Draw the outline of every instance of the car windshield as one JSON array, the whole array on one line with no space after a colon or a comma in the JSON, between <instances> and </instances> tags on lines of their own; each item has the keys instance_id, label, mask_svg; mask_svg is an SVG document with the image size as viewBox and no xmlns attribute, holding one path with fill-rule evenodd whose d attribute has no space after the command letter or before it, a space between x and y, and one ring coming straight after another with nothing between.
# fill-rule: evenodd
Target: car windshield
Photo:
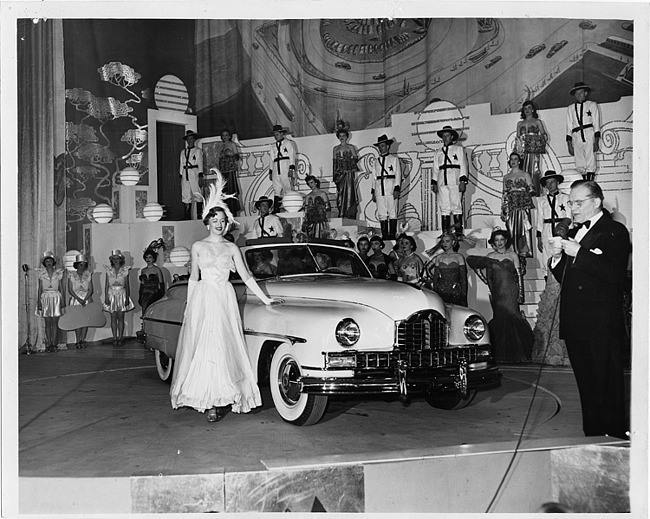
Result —
<instances>
[{"instance_id":1,"label":"car windshield","mask_svg":"<svg viewBox=\"0 0 650 519\"><path fill-rule=\"evenodd\" d=\"M258 279L264 279L272 277L324 273L355 277L372 277L364 263L352 249L310 244L296 244L291 246L276 246L260 247L246 251L245 258L252 274Z\"/></svg>"}]
</instances>

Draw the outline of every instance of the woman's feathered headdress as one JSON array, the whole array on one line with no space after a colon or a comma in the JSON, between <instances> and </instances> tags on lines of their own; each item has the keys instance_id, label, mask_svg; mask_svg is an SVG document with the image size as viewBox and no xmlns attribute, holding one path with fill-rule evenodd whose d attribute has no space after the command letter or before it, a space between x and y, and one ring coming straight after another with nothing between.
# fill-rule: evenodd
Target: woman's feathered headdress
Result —
<instances>
[{"instance_id":1,"label":"woman's feathered headdress","mask_svg":"<svg viewBox=\"0 0 650 519\"><path fill-rule=\"evenodd\" d=\"M209 189L209 195L207 200L201 195L204 205L201 218L205 218L211 210L216 207L222 208L227 216L229 221L235 224L239 223L235 221L234 216L225 202L228 199L236 199L235 195L224 193L224 189L226 182L223 176L219 170L215 168L211 168L210 171L214 174L216 174L216 182L210 184Z\"/></svg>"},{"instance_id":2,"label":"woman's feathered headdress","mask_svg":"<svg viewBox=\"0 0 650 519\"><path fill-rule=\"evenodd\" d=\"M145 248L143 252L145 253L148 251L157 251L157 250L162 248L163 249L166 247L162 238L158 238L160 239L154 240Z\"/></svg>"}]
</instances>

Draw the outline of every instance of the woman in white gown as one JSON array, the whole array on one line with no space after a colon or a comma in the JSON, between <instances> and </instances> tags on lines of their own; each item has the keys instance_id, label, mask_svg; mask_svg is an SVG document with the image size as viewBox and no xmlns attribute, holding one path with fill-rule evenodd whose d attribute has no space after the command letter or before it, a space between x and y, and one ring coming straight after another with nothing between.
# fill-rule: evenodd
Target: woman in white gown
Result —
<instances>
[{"instance_id":1,"label":"woman in white gown","mask_svg":"<svg viewBox=\"0 0 650 519\"><path fill-rule=\"evenodd\" d=\"M261 397L246 351L242 326L235 292L229 281L229 273L236 270L249 289L266 305L283 302L266 296L249 272L238 247L224 238L234 219L224 200L230 196L223 194L224 180L219 173L217 183L210 186L210 196L204 205L203 220L209 232L208 237L194 243L191 250L191 271L188 286L188 295L183 324L179 336L176 355L176 364L170 392L172 407L190 406L201 412L208 410L207 421L216 422L225 415L226 407L230 405L233 412L244 413L261 404Z\"/></svg>"}]
</instances>

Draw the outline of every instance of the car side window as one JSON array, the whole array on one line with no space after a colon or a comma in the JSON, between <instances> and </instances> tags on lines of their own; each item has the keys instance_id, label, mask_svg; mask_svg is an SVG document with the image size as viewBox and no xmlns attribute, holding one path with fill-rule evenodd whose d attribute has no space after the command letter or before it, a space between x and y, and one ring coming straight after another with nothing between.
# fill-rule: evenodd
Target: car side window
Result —
<instances>
[{"instance_id":1,"label":"car side window","mask_svg":"<svg viewBox=\"0 0 650 519\"><path fill-rule=\"evenodd\" d=\"M320 271L325 271L329 273L345 274L350 276L371 277L368 270L359 257L348 249L328 248L315 246L311 248Z\"/></svg>"},{"instance_id":2,"label":"car side window","mask_svg":"<svg viewBox=\"0 0 650 519\"><path fill-rule=\"evenodd\" d=\"M246 252L246 260L249 269L256 279L264 279L276 276L277 274L277 250L265 248L260 249L254 249Z\"/></svg>"},{"instance_id":3,"label":"car side window","mask_svg":"<svg viewBox=\"0 0 650 519\"><path fill-rule=\"evenodd\" d=\"M283 248L278 250L278 260L277 275L285 275L306 274L316 272L316 267L309 251L304 247L298 247L296 248Z\"/></svg>"}]
</instances>

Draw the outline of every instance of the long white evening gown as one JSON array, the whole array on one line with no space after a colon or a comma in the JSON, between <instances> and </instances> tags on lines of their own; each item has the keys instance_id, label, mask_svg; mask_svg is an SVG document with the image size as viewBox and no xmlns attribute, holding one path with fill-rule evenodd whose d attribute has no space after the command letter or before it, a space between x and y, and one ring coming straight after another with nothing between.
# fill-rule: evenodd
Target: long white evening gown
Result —
<instances>
[{"instance_id":1,"label":"long white evening gown","mask_svg":"<svg viewBox=\"0 0 650 519\"><path fill-rule=\"evenodd\" d=\"M243 331L235 291L228 279L230 271L236 271L232 255L223 253L223 249L217 243L210 243L207 249L201 251L198 258L201 278L187 303L183 324L179 336L176 354L176 364L170 392L172 407L190 406L202 412L213 407L232 405L232 411L237 413L248 412L252 408L261 405L261 396L246 352Z\"/></svg>"}]
</instances>

